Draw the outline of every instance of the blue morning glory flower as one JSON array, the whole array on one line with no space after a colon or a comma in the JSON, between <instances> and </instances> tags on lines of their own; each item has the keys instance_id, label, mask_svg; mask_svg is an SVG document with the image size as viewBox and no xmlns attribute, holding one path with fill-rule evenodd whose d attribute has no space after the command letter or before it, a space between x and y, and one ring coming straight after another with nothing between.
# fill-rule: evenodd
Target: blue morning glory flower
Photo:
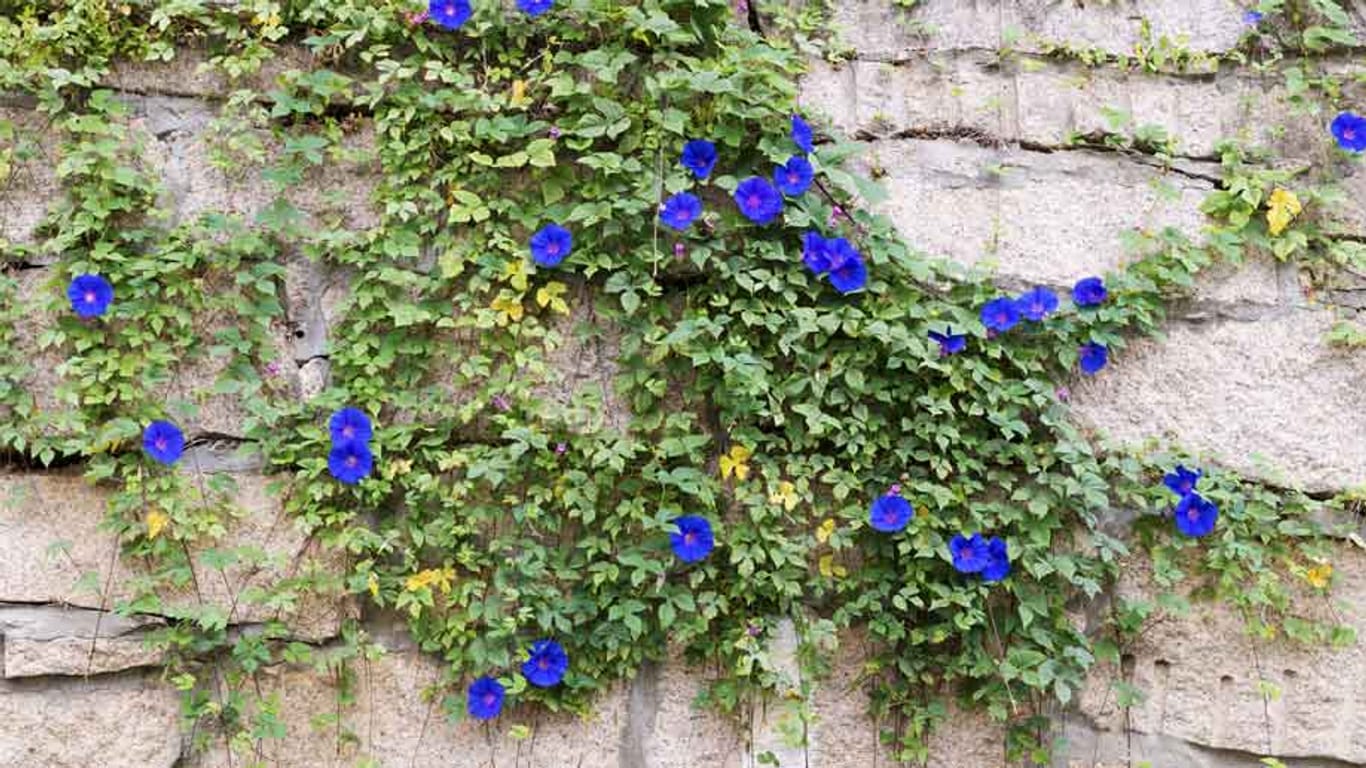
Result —
<instances>
[{"instance_id":1,"label":"blue morning glory flower","mask_svg":"<svg viewBox=\"0 0 1366 768\"><path fill-rule=\"evenodd\" d=\"M1082 372L1087 375L1094 375L1106 366L1108 359L1108 350L1104 345L1097 343L1086 343L1079 348L1079 362Z\"/></svg>"},{"instance_id":2,"label":"blue morning glory flower","mask_svg":"<svg viewBox=\"0 0 1366 768\"><path fill-rule=\"evenodd\" d=\"M1020 319L1020 309L1015 300L1008 297L1001 297L988 302L980 310L981 321L989 331L1000 333L1007 331L1016 325Z\"/></svg>"},{"instance_id":3,"label":"blue morning glory flower","mask_svg":"<svg viewBox=\"0 0 1366 768\"><path fill-rule=\"evenodd\" d=\"M751 221L757 224L767 224L779 215L783 208L782 198L769 182L765 178L754 176L741 181L735 190L734 198L742 214Z\"/></svg>"},{"instance_id":4,"label":"blue morning glory flower","mask_svg":"<svg viewBox=\"0 0 1366 768\"><path fill-rule=\"evenodd\" d=\"M364 412L354 407L345 407L333 413L329 420L329 430L332 441L337 442L355 440L367 442L371 439L373 432L370 420Z\"/></svg>"},{"instance_id":5,"label":"blue morning glory flower","mask_svg":"<svg viewBox=\"0 0 1366 768\"><path fill-rule=\"evenodd\" d=\"M777 166L774 176L775 183L782 194L792 197L796 197L805 193L810 186L814 178L814 170L809 161L803 155L793 155L785 165Z\"/></svg>"},{"instance_id":6,"label":"blue morning glory flower","mask_svg":"<svg viewBox=\"0 0 1366 768\"><path fill-rule=\"evenodd\" d=\"M856 249L844 238L837 238L826 243L830 256L830 270L828 276L830 283L844 295L860 290L866 285L868 276L865 262Z\"/></svg>"},{"instance_id":7,"label":"blue morning glory flower","mask_svg":"<svg viewBox=\"0 0 1366 768\"><path fill-rule=\"evenodd\" d=\"M554 686L561 682L568 668L569 660L564 648L556 641L549 639L543 639L533 643L529 652L529 657L521 666L522 675L533 685L544 688Z\"/></svg>"},{"instance_id":8,"label":"blue morning glory flower","mask_svg":"<svg viewBox=\"0 0 1366 768\"><path fill-rule=\"evenodd\" d=\"M890 533L899 532L905 528L914 513L912 505L897 493L889 493L878 498L872 503L869 513L869 524L874 530Z\"/></svg>"},{"instance_id":9,"label":"blue morning glory flower","mask_svg":"<svg viewBox=\"0 0 1366 768\"><path fill-rule=\"evenodd\" d=\"M681 158L682 165L690 170L698 179L705 179L709 176L717 161L717 152L714 144L708 140L697 139L688 141L684 146Z\"/></svg>"},{"instance_id":10,"label":"blue morning glory flower","mask_svg":"<svg viewBox=\"0 0 1366 768\"><path fill-rule=\"evenodd\" d=\"M1345 150L1358 153L1366 149L1366 118L1344 110L1331 123L1330 129L1339 146Z\"/></svg>"},{"instance_id":11,"label":"blue morning glory flower","mask_svg":"<svg viewBox=\"0 0 1366 768\"><path fill-rule=\"evenodd\" d=\"M107 279L99 275L83 274L74 277L67 290L67 294L73 310L79 317L90 318L102 315L106 312L113 299L113 288Z\"/></svg>"},{"instance_id":12,"label":"blue morning glory flower","mask_svg":"<svg viewBox=\"0 0 1366 768\"><path fill-rule=\"evenodd\" d=\"M1007 545L1005 541L997 537L993 537L987 541L987 563L981 572L983 580L988 582L1000 581L1009 575L1011 569Z\"/></svg>"},{"instance_id":13,"label":"blue morning glory flower","mask_svg":"<svg viewBox=\"0 0 1366 768\"><path fill-rule=\"evenodd\" d=\"M1264 18L1264 13L1254 10L1247 10L1243 16L1243 23L1250 26L1257 26Z\"/></svg>"},{"instance_id":14,"label":"blue morning glory flower","mask_svg":"<svg viewBox=\"0 0 1366 768\"><path fill-rule=\"evenodd\" d=\"M530 248L533 260L536 264L545 267L556 267L569 255L573 247L573 239L570 231L556 224L552 223L541 228L530 238Z\"/></svg>"},{"instance_id":15,"label":"blue morning glory flower","mask_svg":"<svg viewBox=\"0 0 1366 768\"><path fill-rule=\"evenodd\" d=\"M941 358L963 351L967 344L967 336L963 334L952 334L952 327L946 327L944 334L933 331L928 331L928 337L939 345Z\"/></svg>"},{"instance_id":16,"label":"blue morning glory flower","mask_svg":"<svg viewBox=\"0 0 1366 768\"><path fill-rule=\"evenodd\" d=\"M517 0L517 4L520 10L532 17L536 17L550 10L554 4L554 0Z\"/></svg>"},{"instance_id":17,"label":"blue morning glory flower","mask_svg":"<svg viewBox=\"0 0 1366 768\"><path fill-rule=\"evenodd\" d=\"M502 709L505 697L505 689L496 679L489 676L482 676L469 686L467 693L467 711L470 717L479 720L487 720L498 716Z\"/></svg>"},{"instance_id":18,"label":"blue morning glory flower","mask_svg":"<svg viewBox=\"0 0 1366 768\"><path fill-rule=\"evenodd\" d=\"M1043 287L1036 287L1017 298L1017 306L1022 315L1028 320L1036 322L1041 321L1050 313L1057 309L1059 302L1057 295L1050 289Z\"/></svg>"},{"instance_id":19,"label":"blue morning glory flower","mask_svg":"<svg viewBox=\"0 0 1366 768\"><path fill-rule=\"evenodd\" d=\"M183 453L185 442L183 433L175 424L162 420L152 422L145 427L142 437L144 451L154 460L162 464L169 465L175 463Z\"/></svg>"},{"instance_id":20,"label":"blue morning glory flower","mask_svg":"<svg viewBox=\"0 0 1366 768\"><path fill-rule=\"evenodd\" d=\"M673 195L665 202L659 214L660 221L666 225L678 231L686 230L701 213L703 208L700 199L692 194L684 192Z\"/></svg>"},{"instance_id":21,"label":"blue morning glory flower","mask_svg":"<svg viewBox=\"0 0 1366 768\"><path fill-rule=\"evenodd\" d=\"M707 557L714 548L714 539L711 525L706 518L698 516L681 516L672 521L678 530L670 534L670 545L675 555L681 560L687 563L697 562Z\"/></svg>"},{"instance_id":22,"label":"blue morning glory flower","mask_svg":"<svg viewBox=\"0 0 1366 768\"><path fill-rule=\"evenodd\" d=\"M1180 498L1192 493L1195 489L1199 480L1202 476L1202 471L1197 470L1193 471L1178 464L1173 471L1165 475L1163 481L1164 485Z\"/></svg>"},{"instance_id":23,"label":"blue morning glory flower","mask_svg":"<svg viewBox=\"0 0 1366 768\"><path fill-rule=\"evenodd\" d=\"M1212 532L1218 517L1218 509L1215 504L1196 493L1192 492L1185 495L1176 506L1174 514L1175 523L1179 532L1188 537L1202 537Z\"/></svg>"},{"instance_id":24,"label":"blue morning glory flower","mask_svg":"<svg viewBox=\"0 0 1366 768\"><path fill-rule=\"evenodd\" d=\"M436 23L446 29L455 30L462 26L472 16L472 9L469 0L429 0L428 16Z\"/></svg>"},{"instance_id":25,"label":"blue morning glory flower","mask_svg":"<svg viewBox=\"0 0 1366 768\"><path fill-rule=\"evenodd\" d=\"M1108 294L1102 278L1098 277L1088 277L1080 280L1073 286L1072 295L1074 304L1079 307L1087 307L1096 306L1107 300Z\"/></svg>"},{"instance_id":26,"label":"blue morning glory flower","mask_svg":"<svg viewBox=\"0 0 1366 768\"><path fill-rule=\"evenodd\" d=\"M954 568L961 573L978 573L984 570L989 563L990 555L988 545L980 533L974 533L969 537L955 535L950 542L949 548Z\"/></svg>"},{"instance_id":27,"label":"blue morning glory flower","mask_svg":"<svg viewBox=\"0 0 1366 768\"><path fill-rule=\"evenodd\" d=\"M802 259L806 266L814 273L819 275L829 271L831 264L831 256L828 241L817 232L813 230L805 233L803 237L803 250Z\"/></svg>"},{"instance_id":28,"label":"blue morning glory flower","mask_svg":"<svg viewBox=\"0 0 1366 768\"><path fill-rule=\"evenodd\" d=\"M335 441L328 457L328 468L333 477L343 483L350 485L356 484L369 475L373 467L373 456L367 443L360 441Z\"/></svg>"},{"instance_id":29,"label":"blue morning glory flower","mask_svg":"<svg viewBox=\"0 0 1366 768\"><path fill-rule=\"evenodd\" d=\"M813 132L810 126L801 116L794 114L791 118L791 137L797 147L805 153L809 153L813 151Z\"/></svg>"}]
</instances>

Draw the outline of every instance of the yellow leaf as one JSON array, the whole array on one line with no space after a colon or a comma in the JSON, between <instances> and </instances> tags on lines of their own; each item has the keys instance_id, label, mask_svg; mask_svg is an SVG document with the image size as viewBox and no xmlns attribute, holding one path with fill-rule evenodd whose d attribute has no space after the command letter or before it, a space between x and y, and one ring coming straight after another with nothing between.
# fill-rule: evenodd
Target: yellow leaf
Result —
<instances>
[{"instance_id":1,"label":"yellow leaf","mask_svg":"<svg viewBox=\"0 0 1366 768\"><path fill-rule=\"evenodd\" d=\"M372 598L378 599L379 595L379 581L376 574L373 572L368 573L367 588Z\"/></svg>"},{"instance_id":2,"label":"yellow leaf","mask_svg":"<svg viewBox=\"0 0 1366 768\"><path fill-rule=\"evenodd\" d=\"M525 292L528 282L528 274L525 261L519 259L508 262L505 267L504 276L512 287L519 292Z\"/></svg>"},{"instance_id":3,"label":"yellow leaf","mask_svg":"<svg viewBox=\"0 0 1366 768\"><path fill-rule=\"evenodd\" d=\"M786 511L792 511L797 505L799 501L794 484L785 480L779 483L777 489L770 497L770 503L781 504Z\"/></svg>"},{"instance_id":4,"label":"yellow leaf","mask_svg":"<svg viewBox=\"0 0 1366 768\"><path fill-rule=\"evenodd\" d=\"M562 283L555 281L547 284L537 290L535 300L538 306L545 307L549 306L552 310L566 315L570 309L562 297L567 290L567 286Z\"/></svg>"},{"instance_id":5,"label":"yellow leaf","mask_svg":"<svg viewBox=\"0 0 1366 768\"><path fill-rule=\"evenodd\" d=\"M511 90L511 103L518 106L526 100L526 94L527 84L525 80L518 79L513 82Z\"/></svg>"},{"instance_id":6,"label":"yellow leaf","mask_svg":"<svg viewBox=\"0 0 1366 768\"><path fill-rule=\"evenodd\" d=\"M750 469L747 461L752 455L752 451L744 446L734 445L730 450L728 455L723 455L719 461L720 468L723 479L733 476L739 481L743 481L748 477Z\"/></svg>"},{"instance_id":7,"label":"yellow leaf","mask_svg":"<svg viewBox=\"0 0 1366 768\"><path fill-rule=\"evenodd\" d=\"M836 528L836 524L834 520L828 518L821 523L816 532L816 537L819 543L824 544L829 540Z\"/></svg>"},{"instance_id":8,"label":"yellow leaf","mask_svg":"<svg viewBox=\"0 0 1366 768\"><path fill-rule=\"evenodd\" d=\"M847 574L847 570L842 566L834 563L834 556L831 554L827 554L820 557L818 563L819 572L823 577L844 578Z\"/></svg>"},{"instance_id":9,"label":"yellow leaf","mask_svg":"<svg viewBox=\"0 0 1366 768\"><path fill-rule=\"evenodd\" d=\"M1326 589L1330 583L1333 570L1332 566L1327 563L1321 563L1311 568L1306 572L1305 577L1309 584L1318 589Z\"/></svg>"},{"instance_id":10,"label":"yellow leaf","mask_svg":"<svg viewBox=\"0 0 1366 768\"><path fill-rule=\"evenodd\" d=\"M1267 219L1269 227L1269 231L1272 236L1278 236L1302 210L1302 205L1293 192L1277 187L1268 198L1268 204Z\"/></svg>"},{"instance_id":11,"label":"yellow leaf","mask_svg":"<svg viewBox=\"0 0 1366 768\"><path fill-rule=\"evenodd\" d=\"M491 303L490 308L500 313L497 324L504 326L511 322L519 322L524 314L524 308L520 300L509 297L505 294L501 294Z\"/></svg>"},{"instance_id":12,"label":"yellow leaf","mask_svg":"<svg viewBox=\"0 0 1366 768\"><path fill-rule=\"evenodd\" d=\"M146 516L146 522L149 539L156 539L170 523L170 518L166 513L155 509L148 512Z\"/></svg>"},{"instance_id":13,"label":"yellow leaf","mask_svg":"<svg viewBox=\"0 0 1366 768\"><path fill-rule=\"evenodd\" d=\"M452 566L447 566L440 569L429 569L421 571L407 578L405 582L405 590L414 592L427 587L436 587L443 593L449 593L455 574Z\"/></svg>"}]
</instances>

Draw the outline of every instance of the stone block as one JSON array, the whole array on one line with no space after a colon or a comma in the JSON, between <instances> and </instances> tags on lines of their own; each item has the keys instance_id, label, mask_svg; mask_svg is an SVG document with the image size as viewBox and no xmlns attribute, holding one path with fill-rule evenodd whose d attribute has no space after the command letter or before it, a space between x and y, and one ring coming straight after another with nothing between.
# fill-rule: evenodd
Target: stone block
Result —
<instances>
[{"instance_id":1,"label":"stone block","mask_svg":"<svg viewBox=\"0 0 1366 768\"><path fill-rule=\"evenodd\" d=\"M1083 152L1042 153L1012 149L990 149L966 142L902 140L878 142L862 157L862 163L886 175L880 180L893 193L881 207L910 245L933 257L946 257L959 263L996 267L1000 276L1016 282L1070 285L1078 278L1118 268L1131 258L1121 238L1125 230L1159 231L1170 225L1196 238L1204 223L1197 206L1212 187L1205 181L1163 172L1108 155Z\"/></svg>"},{"instance_id":2,"label":"stone block","mask_svg":"<svg viewBox=\"0 0 1366 768\"><path fill-rule=\"evenodd\" d=\"M161 661L161 653L149 648L145 642L145 630L162 625L159 620L145 617L124 617L105 612L60 606L0 605L0 636L3 640L3 665L0 676L10 678L50 675L82 676L156 665Z\"/></svg>"},{"instance_id":3,"label":"stone block","mask_svg":"<svg viewBox=\"0 0 1366 768\"><path fill-rule=\"evenodd\" d=\"M36 230L50 207L59 200L60 188L55 174L57 146L51 127L51 118L22 105L9 105L0 99L0 157L8 158L8 171L0 176L0 255L7 253L13 245L31 245L36 239ZM4 130L7 124L12 130Z\"/></svg>"},{"instance_id":4,"label":"stone block","mask_svg":"<svg viewBox=\"0 0 1366 768\"><path fill-rule=\"evenodd\" d=\"M1247 475L1316 492L1343 489L1366 483L1366 447L1357 440L1331 437L1366 434L1366 395L1358 384L1366 374L1366 358L1328 345L1322 339L1334 320L1329 311L1288 308L1247 322L1176 323L1168 328L1165 339L1140 341L1112 356L1110 367L1074 387L1073 412L1082 422L1118 444L1137 445L1150 440L1178 445Z\"/></svg>"},{"instance_id":5,"label":"stone block","mask_svg":"<svg viewBox=\"0 0 1366 768\"><path fill-rule=\"evenodd\" d=\"M107 504L106 492L75 475L59 473L0 474L0 603L56 604L106 610L136 594L138 580L146 576L133 559L116 557L118 545L113 535L101 527ZM215 544L220 548L255 547L269 554L269 561L259 568L241 564L230 565L220 572L205 565L201 555L207 544L191 547L196 554L199 595L191 587L163 592L163 603L175 606L213 605L222 610L232 624L251 624L280 617L300 639L321 640L334 636L350 607L321 597L304 597L293 610L277 610L240 600L244 589L267 586L314 566L334 572L341 567L338 553L325 551L284 517L279 494L271 492L267 477L245 474L235 476L236 492L232 501L243 517L228 522L228 533ZM108 600L101 594L107 584Z\"/></svg>"}]
</instances>

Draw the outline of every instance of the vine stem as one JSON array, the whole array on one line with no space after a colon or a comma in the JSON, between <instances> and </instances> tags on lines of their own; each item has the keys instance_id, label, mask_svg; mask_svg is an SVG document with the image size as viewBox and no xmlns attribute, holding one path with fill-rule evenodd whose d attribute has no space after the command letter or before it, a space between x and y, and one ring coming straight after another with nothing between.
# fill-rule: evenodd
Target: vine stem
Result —
<instances>
[{"instance_id":1,"label":"vine stem","mask_svg":"<svg viewBox=\"0 0 1366 768\"><path fill-rule=\"evenodd\" d=\"M1005 655L1005 645L998 629L998 628L989 604L985 609L992 632L1001 651L1003 662ZM1017 701L1014 696L1009 680L1002 676L1002 682L1004 683L1011 706L1012 714L1019 715L1019 709Z\"/></svg>"}]
</instances>

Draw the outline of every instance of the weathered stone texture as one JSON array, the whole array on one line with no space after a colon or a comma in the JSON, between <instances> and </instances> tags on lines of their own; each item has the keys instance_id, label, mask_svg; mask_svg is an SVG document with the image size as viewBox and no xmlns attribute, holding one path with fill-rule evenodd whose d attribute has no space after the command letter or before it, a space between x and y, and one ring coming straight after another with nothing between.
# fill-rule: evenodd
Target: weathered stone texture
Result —
<instances>
[{"instance_id":1,"label":"weathered stone texture","mask_svg":"<svg viewBox=\"0 0 1366 768\"><path fill-rule=\"evenodd\" d=\"M1254 321L1172 325L1162 341L1140 341L1114 357L1103 374L1080 382L1075 389L1074 411L1080 419L1118 443L1136 445L1153 438L1176 443L1238 471L1318 491L1345 488L1366 482L1366 443L1330 437L1366 434L1366 395L1358 384L1366 374L1366 361L1361 355L1327 346L1322 337L1331 326L1331 313L1304 309L1289 309Z\"/></svg>"},{"instance_id":2,"label":"weathered stone texture","mask_svg":"<svg viewBox=\"0 0 1366 768\"><path fill-rule=\"evenodd\" d=\"M0 101L0 124L7 123L13 128L13 141L0 140L0 151L11 150L11 167L7 176L0 178L0 256L8 250L7 244L24 244L32 241L49 203L58 199L59 188L55 173L56 146L51 133L51 118L24 107L8 106Z\"/></svg>"},{"instance_id":3,"label":"weathered stone texture","mask_svg":"<svg viewBox=\"0 0 1366 768\"><path fill-rule=\"evenodd\" d=\"M3 639L3 666L0 677L13 678L46 675L84 676L159 664L162 655L147 646L144 630L162 625L159 620L145 617L125 617L99 611L60 606L0 605L0 635Z\"/></svg>"},{"instance_id":4,"label":"weathered stone texture","mask_svg":"<svg viewBox=\"0 0 1366 768\"><path fill-rule=\"evenodd\" d=\"M1079 152L1043 153L1006 148L990 150L968 142L906 140L877 142L862 159L867 166L886 174L881 180L891 194L882 207L909 244L933 257L946 257L962 263L997 267L1001 275L1018 281L1070 284L1079 278L1117 268L1135 255L1127 252L1121 236L1125 230L1139 229L1156 232L1171 225L1196 237L1204 224L1197 206L1212 187L1207 182L1130 163L1108 155Z\"/></svg>"}]
</instances>

